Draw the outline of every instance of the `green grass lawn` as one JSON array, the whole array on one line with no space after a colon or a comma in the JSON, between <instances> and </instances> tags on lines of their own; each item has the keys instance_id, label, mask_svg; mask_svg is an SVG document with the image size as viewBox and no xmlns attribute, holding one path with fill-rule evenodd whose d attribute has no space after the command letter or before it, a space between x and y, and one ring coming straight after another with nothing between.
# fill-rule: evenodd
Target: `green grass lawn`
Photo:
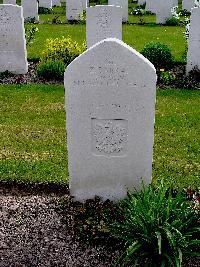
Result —
<instances>
[{"instance_id":1,"label":"green grass lawn","mask_svg":"<svg viewBox=\"0 0 200 267\"><path fill-rule=\"evenodd\" d=\"M0 146L0 180L8 180L27 181L36 182L54 182L63 184L68 182L66 142L65 117L64 106L64 90L63 86L48 85L0 85L0 129L1 133ZM153 181L156 183L162 179L167 183L182 187L191 186L195 187L200 186L199 174L200 170L200 159L199 142L200 130L199 126L200 114L199 106L200 96L200 91L178 90L158 90L157 95L155 135L154 160L153 165Z\"/></svg>"},{"instance_id":2,"label":"green grass lawn","mask_svg":"<svg viewBox=\"0 0 200 267\"><path fill-rule=\"evenodd\" d=\"M183 33L185 28L181 27L163 26L153 25L143 25L145 26L137 25L123 25L123 41L139 51L143 48L145 44L151 41L156 41L164 43L168 45L171 49L173 54L178 61L182 61L185 49L185 42ZM73 39L80 43L86 39L86 32L85 25L70 25L66 24L64 25L60 25L52 24L54 25L45 24L41 25L37 25L39 31L37 32L35 40L31 46L32 47L28 47L28 58L36 57L40 56L42 51L44 48L46 39L51 38L59 38L70 35ZM26 26L30 28L30 25Z\"/></svg>"}]
</instances>

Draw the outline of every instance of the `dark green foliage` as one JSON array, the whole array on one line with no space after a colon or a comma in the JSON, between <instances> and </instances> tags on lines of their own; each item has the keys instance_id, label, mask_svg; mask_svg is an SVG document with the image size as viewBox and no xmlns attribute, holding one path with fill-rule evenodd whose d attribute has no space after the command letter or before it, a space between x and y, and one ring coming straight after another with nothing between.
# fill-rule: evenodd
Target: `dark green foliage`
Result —
<instances>
[{"instance_id":1,"label":"dark green foliage","mask_svg":"<svg viewBox=\"0 0 200 267\"><path fill-rule=\"evenodd\" d=\"M179 24L179 19L176 18L176 17L172 17L167 19L165 24L168 26L178 26Z\"/></svg>"},{"instance_id":2,"label":"dark green foliage","mask_svg":"<svg viewBox=\"0 0 200 267\"><path fill-rule=\"evenodd\" d=\"M185 9L183 10L182 10L179 12L180 16L190 16L191 14L191 12L190 12Z\"/></svg>"},{"instance_id":3,"label":"dark green foliage","mask_svg":"<svg viewBox=\"0 0 200 267\"><path fill-rule=\"evenodd\" d=\"M52 14L53 10L52 12L52 9L43 7L39 7L38 9L38 13L41 14Z\"/></svg>"},{"instance_id":4,"label":"dark green foliage","mask_svg":"<svg viewBox=\"0 0 200 267\"><path fill-rule=\"evenodd\" d=\"M37 73L38 77L40 77L44 78L48 80L54 79L59 80L63 79L64 74L66 66L62 61L48 61L44 63L42 63L40 64L37 69Z\"/></svg>"},{"instance_id":5,"label":"dark green foliage","mask_svg":"<svg viewBox=\"0 0 200 267\"><path fill-rule=\"evenodd\" d=\"M119 215L121 219L116 221L108 227L113 236L125 242L125 252L122 252L121 256L115 266L151 266L166 267L173 266L180 267L184 255L199 255L199 250L200 238L199 211L192 202L187 201L186 196L182 193L175 193L171 192L162 185L159 190L154 190L151 185L147 188L143 188L142 192L138 193L129 193L127 198L119 204Z\"/></svg>"},{"instance_id":6,"label":"dark green foliage","mask_svg":"<svg viewBox=\"0 0 200 267\"><path fill-rule=\"evenodd\" d=\"M145 57L150 61L152 62L156 69L164 68L165 69L169 68L173 66L173 57L171 51L166 44L164 44L157 42L150 42L142 49L141 54Z\"/></svg>"}]
</instances>

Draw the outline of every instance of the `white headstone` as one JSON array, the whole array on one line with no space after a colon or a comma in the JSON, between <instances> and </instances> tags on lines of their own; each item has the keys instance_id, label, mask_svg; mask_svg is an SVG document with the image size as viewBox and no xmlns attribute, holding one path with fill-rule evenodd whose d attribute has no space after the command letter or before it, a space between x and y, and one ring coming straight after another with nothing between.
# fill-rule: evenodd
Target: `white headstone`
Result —
<instances>
[{"instance_id":1,"label":"white headstone","mask_svg":"<svg viewBox=\"0 0 200 267\"><path fill-rule=\"evenodd\" d=\"M111 6L106 6L101 5L103 6L96 6L87 8L86 30L87 38L87 46L88 48L92 46L96 43L104 39L109 38L116 38L121 40L122 38L122 9L121 7Z\"/></svg>"},{"instance_id":2,"label":"white headstone","mask_svg":"<svg viewBox=\"0 0 200 267\"><path fill-rule=\"evenodd\" d=\"M146 2L146 0L138 0L138 5L144 5Z\"/></svg>"},{"instance_id":3,"label":"white headstone","mask_svg":"<svg viewBox=\"0 0 200 267\"><path fill-rule=\"evenodd\" d=\"M177 6L178 8L178 0L173 0L173 6L176 7Z\"/></svg>"},{"instance_id":4,"label":"white headstone","mask_svg":"<svg viewBox=\"0 0 200 267\"><path fill-rule=\"evenodd\" d=\"M38 10L38 4L37 0L21 0L21 4L23 8L23 13L24 19L25 21L31 19L35 19L35 21L39 21Z\"/></svg>"},{"instance_id":5,"label":"white headstone","mask_svg":"<svg viewBox=\"0 0 200 267\"><path fill-rule=\"evenodd\" d=\"M82 1L80 0L75 0L77 1L71 0L66 0L66 12L67 20L70 21L76 21L80 20L80 14L82 14L83 10L82 5Z\"/></svg>"},{"instance_id":6,"label":"white headstone","mask_svg":"<svg viewBox=\"0 0 200 267\"><path fill-rule=\"evenodd\" d=\"M157 2L156 19L156 23L159 24L165 24L167 20L168 19L172 17L172 11L174 4L173 0L158 0Z\"/></svg>"},{"instance_id":7,"label":"white headstone","mask_svg":"<svg viewBox=\"0 0 200 267\"><path fill-rule=\"evenodd\" d=\"M156 13L157 7L157 1L159 0L146 0L146 3L145 10L151 12L152 13ZM169 0L165 0L167 1Z\"/></svg>"},{"instance_id":8,"label":"white headstone","mask_svg":"<svg viewBox=\"0 0 200 267\"><path fill-rule=\"evenodd\" d=\"M61 1L59 0L52 0L52 6L61 6Z\"/></svg>"},{"instance_id":9,"label":"white headstone","mask_svg":"<svg viewBox=\"0 0 200 267\"><path fill-rule=\"evenodd\" d=\"M51 9L52 7L52 0L39 0L39 7L41 7Z\"/></svg>"},{"instance_id":10,"label":"white headstone","mask_svg":"<svg viewBox=\"0 0 200 267\"><path fill-rule=\"evenodd\" d=\"M123 22L127 22L128 20L128 0L108 0L108 5L111 5L118 6L122 7L122 20Z\"/></svg>"},{"instance_id":11,"label":"white headstone","mask_svg":"<svg viewBox=\"0 0 200 267\"><path fill-rule=\"evenodd\" d=\"M82 9L85 10L86 10L87 7L89 7L89 1L87 0L81 0L82 2Z\"/></svg>"},{"instance_id":12,"label":"white headstone","mask_svg":"<svg viewBox=\"0 0 200 267\"><path fill-rule=\"evenodd\" d=\"M22 7L15 5L0 5L0 30L1 34L0 41L0 72L9 71L16 74L25 74L28 70L25 35L24 23Z\"/></svg>"},{"instance_id":13,"label":"white headstone","mask_svg":"<svg viewBox=\"0 0 200 267\"><path fill-rule=\"evenodd\" d=\"M187 65L187 70L186 68L187 73L193 69L195 67L197 67L200 71L200 7L196 7L192 9L191 14L190 22L189 41L188 46Z\"/></svg>"},{"instance_id":14,"label":"white headstone","mask_svg":"<svg viewBox=\"0 0 200 267\"><path fill-rule=\"evenodd\" d=\"M3 0L3 4L9 4L16 5L16 0Z\"/></svg>"},{"instance_id":15,"label":"white headstone","mask_svg":"<svg viewBox=\"0 0 200 267\"><path fill-rule=\"evenodd\" d=\"M142 178L145 184L151 183L153 142L154 132L154 120L156 89L156 71L153 65L139 53L121 41L116 39L107 39L98 43L73 61L67 68L65 74L66 109L68 145L68 161L70 181L70 190L75 199L81 201L92 198L96 195L100 196L103 200L110 199L114 201L126 197L127 189L140 188Z\"/></svg>"},{"instance_id":16,"label":"white headstone","mask_svg":"<svg viewBox=\"0 0 200 267\"><path fill-rule=\"evenodd\" d=\"M188 10L186 11L191 12L191 10L195 5L195 0L183 0L182 3L182 10Z\"/></svg>"}]
</instances>

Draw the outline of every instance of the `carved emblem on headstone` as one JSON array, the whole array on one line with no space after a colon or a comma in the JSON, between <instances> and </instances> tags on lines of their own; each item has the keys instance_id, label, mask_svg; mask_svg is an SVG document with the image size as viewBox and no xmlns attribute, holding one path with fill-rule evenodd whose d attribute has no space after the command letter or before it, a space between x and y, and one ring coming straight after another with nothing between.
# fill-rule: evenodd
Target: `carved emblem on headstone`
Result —
<instances>
[{"instance_id":1,"label":"carved emblem on headstone","mask_svg":"<svg viewBox=\"0 0 200 267\"><path fill-rule=\"evenodd\" d=\"M93 152L96 154L102 155L101 154L109 156L116 155L120 155L124 154L126 150L127 138L127 121L125 120L113 119L92 119L93 142Z\"/></svg>"}]
</instances>

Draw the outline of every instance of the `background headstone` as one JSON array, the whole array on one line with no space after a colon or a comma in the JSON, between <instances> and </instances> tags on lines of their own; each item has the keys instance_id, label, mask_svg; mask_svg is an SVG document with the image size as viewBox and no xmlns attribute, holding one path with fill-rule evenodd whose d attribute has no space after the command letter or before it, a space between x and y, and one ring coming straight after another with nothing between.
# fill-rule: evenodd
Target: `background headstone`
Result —
<instances>
[{"instance_id":1,"label":"background headstone","mask_svg":"<svg viewBox=\"0 0 200 267\"><path fill-rule=\"evenodd\" d=\"M35 21L39 21L38 10L38 1L36 0L22 0L21 3L21 4L23 8L23 13L24 19L25 21L31 19L35 19Z\"/></svg>"},{"instance_id":2,"label":"background headstone","mask_svg":"<svg viewBox=\"0 0 200 267\"><path fill-rule=\"evenodd\" d=\"M89 7L89 1L87 0L81 0L82 2L82 6L83 10L86 10L87 7Z\"/></svg>"},{"instance_id":3,"label":"background headstone","mask_svg":"<svg viewBox=\"0 0 200 267\"><path fill-rule=\"evenodd\" d=\"M157 1L159 0L146 0L145 12L146 11L148 11L152 13L156 13L157 7ZM167 1L169 0L165 0Z\"/></svg>"},{"instance_id":4,"label":"background headstone","mask_svg":"<svg viewBox=\"0 0 200 267\"><path fill-rule=\"evenodd\" d=\"M195 66L200 70L200 7L196 7L192 9L190 21L189 42L188 45L187 66L187 73L192 70Z\"/></svg>"},{"instance_id":5,"label":"background headstone","mask_svg":"<svg viewBox=\"0 0 200 267\"><path fill-rule=\"evenodd\" d=\"M25 36L24 23L22 7L15 5L0 5L0 30L1 34L0 41L0 72L9 71L16 74L25 74L28 70L26 46Z\"/></svg>"},{"instance_id":6,"label":"background headstone","mask_svg":"<svg viewBox=\"0 0 200 267\"><path fill-rule=\"evenodd\" d=\"M122 8L122 20L123 22L127 22L128 20L128 0L108 0L108 5L121 6Z\"/></svg>"},{"instance_id":7,"label":"background headstone","mask_svg":"<svg viewBox=\"0 0 200 267\"><path fill-rule=\"evenodd\" d=\"M80 0L75 0L77 1L71 0L66 0L66 12L67 20L70 21L76 21L80 20L80 14L82 14L83 10L82 5L82 1Z\"/></svg>"},{"instance_id":8,"label":"background headstone","mask_svg":"<svg viewBox=\"0 0 200 267\"><path fill-rule=\"evenodd\" d=\"M52 6L61 6L61 4L60 0L52 0Z\"/></svg>"},{"instance_id":9,"label":"background headstone","mask_svg":"<svg viewBox=\"0 0 200 267\"><path fill-rule=\"evenodd\" d=\"M3 4L9 4L16 5L16 0L3 0Z\"/></svg>"},{"instance_id":10,"label":"background headstone","mask_svg":"<svg viewBox=\"0 0 200 267\"><path fill-rule=\"evenodd\" d=\"M173 0L157 0L156 21L157 24L165 24L167 20L168 19L172 17L172 11L174 4Z\"/></svg>"},{"instance_id":11,"label":"background headstone","mask_svg":"<svg viewBox=\"0 0 200 267\"><path fill-rule=\"evenodd\" d=\"M138 5L144 5L146 2L146 0L138 0Z\"/></svg>"},{"instance_id":12,"label":"background headstone","mask_svg":"<svg viewBox=\"0 0 200 267\"><path fill-rule=\"evenodd\" d=\"M106 39L95 45L73 61L67 68L65 75L65 95L66 106L68 146L68 161L70 181L70 191L76 200L83 201L87 199L92 198L96 195L106 199L116 200L126 197L127 189L140 188L142 178L145 184L151 183L154 126L155 101L156 93L156 71L153 65L139 53L121 41L116 39Z\"/></svg>"},{"instance_id":13,"label":"background headstone","mask_svg":"<svg viewBox=\"0 0 200 267\"><path fill-rule=\"evenodd\" d=\"M41 7L51 9L52 7L52 0L39 0L39 7Z\"/></svg>"},{"instance_id":14,"label":"background headstone","mask_svg":"<svg viewBox=\"0 0 200 267\"><path fill-rule=\"evenodd\" d=\"M184 10L188 10L186 11L191 12L191 10L195 5L195 0L183 0L182 3L182 9Z\"/></svg>"},{"instance_id":15,"label":"background headstone","mask_svg":"<svg viewBox=\"0 0 200 267\"><path fill-rule=\"evenodd\" d=\"M108 6L104 5L106 6L96 6L87 8L86 24L87 46L88 48L100 41L107 38L116 38L121 40L122 38L122 8L120 7L112 6Z\"/></svg>"}]
</instances>

